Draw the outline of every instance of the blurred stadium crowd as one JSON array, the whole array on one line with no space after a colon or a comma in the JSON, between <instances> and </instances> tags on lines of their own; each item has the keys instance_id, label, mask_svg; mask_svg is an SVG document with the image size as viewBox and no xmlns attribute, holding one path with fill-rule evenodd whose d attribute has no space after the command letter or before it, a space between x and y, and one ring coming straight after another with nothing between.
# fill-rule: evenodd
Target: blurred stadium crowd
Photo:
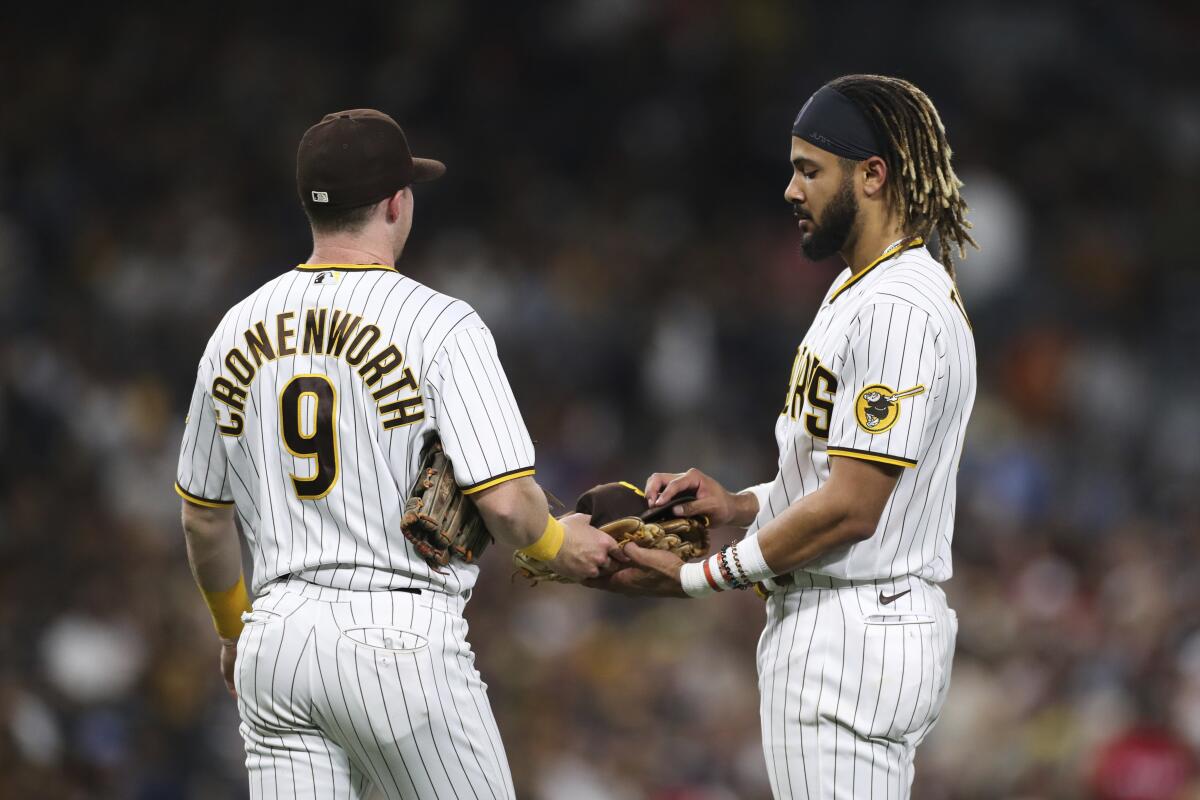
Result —
<instances>
[{"instance_id":1,"label":"blurred stadium crowd","mask_svg":"<svg viewBox=\"0 0 1200 800\"><path fill-rule=\"evenodd\" d=\"M1194 4L914 3L879 5L697 0L482 4L445 0L316 13L244 9L192 19L133 9L79 8L69 26L14 7L0 28L0 510L0 798L196 798L245 796L237 712L218 679L216 639L186 566L172 481L185 408L202 346L227 305L308 255L307 228L294 197L293 156L300 133L326 111L369 104L396 114L417 151L448 162L446 179L417 189L416 230L400 270L475 304L492 328L534 439L541 482L564 499L600 482L697 465L738 488L774 475L773 425L794 351L838 265L805 263L784 201L790 121L803 100L825 80L845 72L886 72L915 80L941 108L982 248L959 267L980 353L980 389L960 476L955 577L946 587L962 621L951 696L941 723L919 754L915 797L934 799L1200 798L1200 374L1200 281L1195 242L1200 212L1200 14ZM769 796L759 743L754 648L763 612L754 596L644 603L568 587L525 587L493 550L467 618L522 796L542 800L721 800Z\"/></svg>"}]
</instances>

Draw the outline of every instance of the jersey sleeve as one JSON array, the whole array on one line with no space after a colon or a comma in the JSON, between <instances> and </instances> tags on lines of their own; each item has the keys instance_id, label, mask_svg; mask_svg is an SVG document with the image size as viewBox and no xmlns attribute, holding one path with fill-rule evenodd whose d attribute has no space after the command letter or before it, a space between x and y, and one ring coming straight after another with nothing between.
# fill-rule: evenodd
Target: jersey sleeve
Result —
<instances>
[{"instance_id":1,"label":"jersey sleeve","mask_svg":"<svg viewBox=\"0 0 1200 800\"><path fill-rule=\"evenodd\" d=\"M446 452L453 465L456 480L465 493L471 494L509 480L534 474L534 448L499 358L493 337L487 327L471 327L453 334L436 356L428 380L434 421Z\"/></svg>"},{"instance_id":2,"label":"jersey sleeve","mask_svg":"<svg viewBox=\"0 0 1200 800\"><path fill-rule=\"evenodd\" d=\"M827 449L830 455L851 457L906 467L916 466L939 371L936 331L928 313L908 304L875 304L864 307L849 328L847 352L839 376L839 386L835 398Z\"/></svg>"},{"instance_id":3,"label":"jersey sleeve","mask_svg":"<svg viewBox=\"0 0 1200 800\"><path fill-rule=\"evenodd\" d=\"M177 470L175 489L180 496L199 505L211 507L225 507L234 505L228 479L228 460L207 383L202 370L197 380L189 407Z\"/></svg>"}]
</instances>

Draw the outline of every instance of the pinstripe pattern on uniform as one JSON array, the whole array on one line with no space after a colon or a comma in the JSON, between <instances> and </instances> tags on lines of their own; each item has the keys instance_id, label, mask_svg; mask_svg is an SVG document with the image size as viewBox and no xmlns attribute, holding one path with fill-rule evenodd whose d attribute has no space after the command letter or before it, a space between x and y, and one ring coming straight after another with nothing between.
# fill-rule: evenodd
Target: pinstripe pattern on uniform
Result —
<instances>
[{"instance_id":1,"label":"pinstripe pattern on uniform","mask_svg":"<svg viewBox=\"0 0 1200 800\"><path fill-rule=\"evenodd\" d=\"M828 446L901 458L916 462L921 454L922 432L928 418L930 390L937 381L939 355L934 347L936 335L926 312L898 303L874 303L863 308L856 321L862 321L862 333L845 355L839 374L844 377L845 390L838 393ZM876 434L864 430L855 419L855 401L859 388L877 383L891 384L896 391L929 384L925 393L899 401L900 415L895 424L885 432Z\"/></svg>"},{"instance_id":2,"label":"pinstripe pattern on uniform","mask_svg":"<svg viewBox=\"0 0 1200 800\"><path fill-rule=\"evenodd\" d=\"M465 636L467 625L460 614L465 598L446 594L335 590L292 578L272 583L258 599L241 636L236 674L252 798L361 798L368 783L390 798L468 798L506 800L515 796L504 750Z\"/></svg>"},{"instance_id":3,"label":"pinstripe pattern on uniform","mask_svg":"<svg viewBox=\"0 0 1200 800\"><path fill-rule=\"evenodd\" d=\"M428 374L428 386L437 399L434 415L436 423L449 422L442 430L444 447L455 468L456 480L463 486L477 485L503 473L530 469L533 465L533 447L523 425L517 425L519 435L513 436L513 425L504 420L520 420L515 401L507 381L494 367L498 362L492 337L482 327L462 329L449 337L434 359Z\"/></svg>"},{"instance_id":4,"label":"pinstripe pattern on uniform","mask_svg":"<svg viewBox=\"0 0 1200 800\"><path fill-rule=\"evenodd\" d=\"M456 564L441 574L432 571L397 534L404 501L418 469L421 449L432 431L439 430L462 486L533 469L535 452L488 329L467 303L439 293L392 270L315 271L308 267L275 278L229 310L205 349L189 409L177 476L180 489L198 499L235 505L254 556L254 588L280 575L300 574L317 583L352 589L426 588L456 593L472 587L477 573L473 565ZM279 396L287 382L299 374L325 375L336 389L337 480L325 498L301 501L293 490L290 475L308 476L314 468L311 460L288 453L281 440ZM248 350L242 334L261 321L272 335L278 315L291 312L294 354L253 360L257 367L245 399L244 428L239 436L222 435L212 388L215 377L230 375L224 360L233 347ZM368 355L394 343L404 360L372 387L343 356L301 348L306 310L327 309L362 319L355 331L374 325L381 332ZM400 380L408 368L416 385L410 394L424 404L424 417L409 424L386 429L380 409L399 395L376 399L372 393Z\"/></svg>"},{"instance_id":5,"label":"pinstripe pattern on uniform","mask_svg":"<svg viewBox=\"0 0 1200 800\"><path fill-rule=\"evenodd\" d=\"M762 734L769 778L775 798L908 798L914 751L937 720L948 686L956 623L938 586L916 578L874 582L843 581L825 576L801 574L796 584L769 597L767 624L759 645ZM881 605L878 592L896 593L910 591L891 606Z\"/></svg>"},{"instance_id":6,"label":"pinstripe pattern on uniform","mask_svg":"<svg viewBox=\"0 0 1200 800\"><path fill-rule=\"evenodd\" d=\"M421 450L434 431L442 435L460 483L469 487L533 469L535 452L488 329L470 306L388 269L337 270L304 266L270 281L226 312L204 351L189 407L176 478L180 493L199 503L233 505L252 553L255 606L240 640L237 683L252 797L360 797L372 784L389 797L511 799L512 781L500 736L467 641L463 609L478 567L457 562L435 573L399 533L404 503L419 469ZM316 437L318 424L336 445L336 470L325 455L293 451L284 439L283 413L297 414L294 424L306 439ZM285 410L283 391L299 375L322 390L305 391ZM325 493L302 497L297 482L326 479ZM397 647L395 637L422 637L422 646ZM393 642L378 639L386 628ZM218 377L230 381L219 393ZM420 595L389 590L420 589Z\"/></svg>"},{"instance_id":7,"label":"pinstripe pattern on uniform","mask_svg":"<svg viewBox=\"0 0 1200 800\"><path fill-rule=\"evenodd\" d=\"M950 552L955 504L954 484L966 428L975 393L975 353L969 325L950 295L953 285L943 269L922 247L909 250L878 267L830 302L828 293L800 346L816 354L839 380L827 440L812 435L800 419L781 413L775 428L780 455L779 469L749 533L772 520L798 498L814 491L828 479L831 447L917 462L903 470L896 488L884 510L876 536L820 558L804 567L808 571L844 579L874 580L911 573L938 583L952 576ZM879 383L898 391L924 385L923 393L900 400L900 418L882 434L867 433L855 419L855 402L861 389ZM846 271L833 285L840 286L849 275Z\"/></svg>"},{"instance_id":8,"label":"pinstripe pattern on uniform","mask_svg":"<svg viewBox=\"0 0 1200 800\"><path fill-rule=\"evenodd\" d=\"M965 430L975 395L975 354L970 326L951 294L953 282L924 248L916 246L881 264L838 293L834 291L850 278L848 269L833 283L801 344L791 373L788 400L776 424L779 470L771 483L754 488L761 509L747 533L753 533L827 481L833 455L905 465L872 538L825 554L784 579L767 604L767 621L757 652L764 757L775 798L908 798L915 748L935 723L948 689L957 623L937 583L950 578L956 480ZM877 432L859 415L858 396L877 386L905 396L897 401L900 414ZM814 364L829 372L824 387L836 380L826 439L806 421L806 414L821 415L810 393Z\"/></svg>"}]
</instances>

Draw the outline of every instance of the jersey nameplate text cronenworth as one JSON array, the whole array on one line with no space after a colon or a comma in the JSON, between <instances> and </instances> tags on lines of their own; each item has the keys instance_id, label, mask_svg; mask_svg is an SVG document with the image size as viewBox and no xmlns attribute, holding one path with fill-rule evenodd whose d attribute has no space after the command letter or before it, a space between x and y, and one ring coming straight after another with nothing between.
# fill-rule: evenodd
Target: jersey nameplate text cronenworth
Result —
<instances>
[{"instance_id":1,"label":"jersey nameplate text cronenworth","mask_svg":"<svg viewBox=\"0 0 1200 800\"><path fill-rule=\"evenodd\" d=\"M281 357L323 355L344 360L372 391L384 430L411 424L424 418L423 402L419 392L419 384L411 368L403 366L404 354L393 342L379 347L382 333L379 325L342 309L309 308L300 311L280 311L272 319L255 321L239 335L243 344L228 349L221 361L224 370L212 380L212 397L227 408L217 410L222 419L218 428L223 435L238 436L243 433L247 394L262 364Z\"/></svg>"}]
</instances>

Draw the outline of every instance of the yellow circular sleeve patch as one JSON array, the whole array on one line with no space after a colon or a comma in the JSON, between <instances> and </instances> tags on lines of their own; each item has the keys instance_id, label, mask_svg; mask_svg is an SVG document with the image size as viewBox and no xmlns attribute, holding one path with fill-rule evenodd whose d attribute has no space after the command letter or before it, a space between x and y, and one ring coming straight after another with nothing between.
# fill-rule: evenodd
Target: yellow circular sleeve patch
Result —
<instances>
[{"instance_id":1,"label":"yellow circular sleeve patch","mask_svg":"<svg viewBox=\"0 0 1200 800\"><path fill-rule=\"evenodd\" d=\"M887 431L899 420L900 406L890 398L896 393L891 387L880 384L873 384L865 387L857 396L855 403L855 417L860 428L869 434L879 434Z\"/></svg>"},{"instance_id":2,"label":"yellow circular sleeve patch","mask_svg":"<svg viewBox=\"0 0 1200 800\"><path fill-rule=\"evenodd\" d=\"M855 417L860 428L867 433L874 434L884 433L894 426L900 417L901 409L900 400L924 393L925 388L922 384L898 393L886 384L872 384L863 388L856 397L855 406Z\"/></svg>"}]
</instances>

